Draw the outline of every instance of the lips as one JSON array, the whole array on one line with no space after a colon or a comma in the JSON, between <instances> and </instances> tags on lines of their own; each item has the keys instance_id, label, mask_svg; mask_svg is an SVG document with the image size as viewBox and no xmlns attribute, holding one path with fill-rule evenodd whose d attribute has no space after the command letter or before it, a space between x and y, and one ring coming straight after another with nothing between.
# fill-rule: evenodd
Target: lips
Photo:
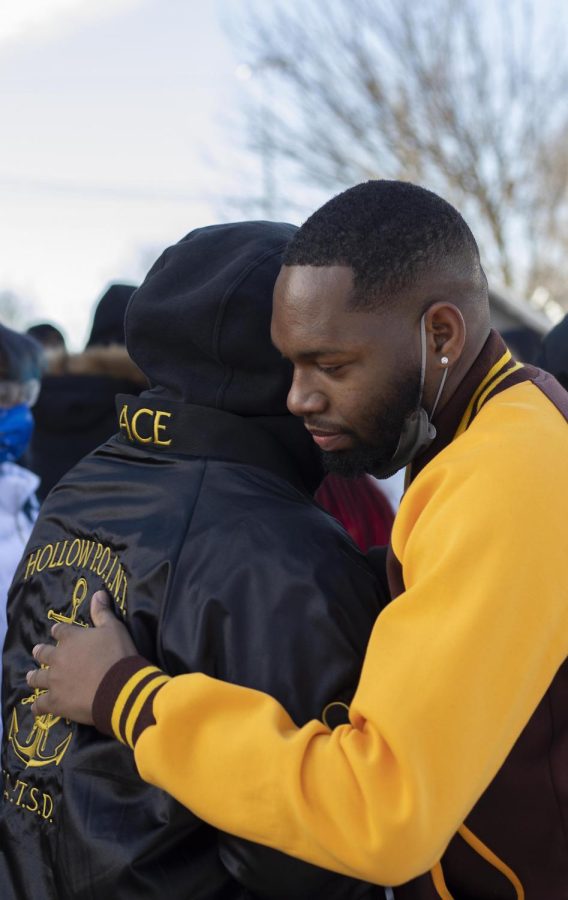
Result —
<instances>
[{"instance_id":1,"label":"lips","mask_svg":"<svg viewBox=\"0 0 568 900\"><path fill-rule=\"evenodd\" d=\"M331 452L347 449L351 446L351 439L349 435L343 432L335 432L325 431L318 429L307 428L310 433L314 442L318 445L321 450Z\"/></svg>"}]
</instances>

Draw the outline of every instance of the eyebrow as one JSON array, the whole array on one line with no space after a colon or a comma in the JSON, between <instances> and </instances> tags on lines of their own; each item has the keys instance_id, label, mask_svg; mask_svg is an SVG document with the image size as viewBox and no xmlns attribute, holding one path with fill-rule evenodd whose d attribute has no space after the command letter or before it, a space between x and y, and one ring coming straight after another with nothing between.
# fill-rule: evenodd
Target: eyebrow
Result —
<instances>
[{"instance_id":1,"label":"eyebrow","mask_svg":"<svg viewBox=\"0 0 568 900\"><path fill-rule=\"evenodd\" d=\"M304 360L312 359L321 356L343 355L347 352L345 348L332 348L323 348L311 350L304 350L297 354L297 358Z\"/></svg>"}]
</instances>

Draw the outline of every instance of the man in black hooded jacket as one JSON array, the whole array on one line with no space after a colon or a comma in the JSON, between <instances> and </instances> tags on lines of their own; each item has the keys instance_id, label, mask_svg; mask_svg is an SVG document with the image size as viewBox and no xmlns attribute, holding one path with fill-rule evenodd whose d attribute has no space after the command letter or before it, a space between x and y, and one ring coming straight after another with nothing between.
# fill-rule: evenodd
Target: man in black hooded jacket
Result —
<instances>
[{"instance_id":1,"label":"man in black hooded jacket","mask_svg":"<svg viewBox=\"0 0 568 900\"><path fill-rule=\"evenodd\" d=\"M143 655L172 675L194 670L269 692L287 706L299 725L313 717L341 717L354 691L365 646L381 604L381 588L363 558L339 526L310 500L321 474L317 452L301 421L289 415L285 404L292 371L269 342L271 298L283 251L295 228L284 224L252 222L198 229L163 253L131 300L126 317L127 347L152 387L139 397L122 395L116 399L120 433L90 454L54 488L43 508L15 577L9 600L9 627L4 656L4 800L0 817L0 880L3 900L158 900L243 900L247 898L382 898L381 889L343 878L211 829L165 794L139 780L130 750L90 729L52 716L33 717L29 709L37 693L24 688L32 645L47 639L56 620L89 627L89 599L96 588L105 587Z\"/></svg>"}]
</instances>

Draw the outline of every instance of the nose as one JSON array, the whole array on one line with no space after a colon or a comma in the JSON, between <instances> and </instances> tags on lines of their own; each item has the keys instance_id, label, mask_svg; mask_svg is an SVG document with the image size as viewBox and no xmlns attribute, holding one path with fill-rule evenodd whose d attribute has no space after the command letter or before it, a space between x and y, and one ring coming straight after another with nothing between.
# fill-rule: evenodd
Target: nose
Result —
<instances>
[{"instance_id":1,"label":"nose","mask_svg":"<svg viewBox=\"0 0 568 900\"><path fill-rule=\"evenodd\" d=\"M287 405L290 412L294 415L301 417L325 412L327 405L327 399L325 394L315 388L308 376L295 369L292 384L287 399Z\"/></svg>"}]
</instances>

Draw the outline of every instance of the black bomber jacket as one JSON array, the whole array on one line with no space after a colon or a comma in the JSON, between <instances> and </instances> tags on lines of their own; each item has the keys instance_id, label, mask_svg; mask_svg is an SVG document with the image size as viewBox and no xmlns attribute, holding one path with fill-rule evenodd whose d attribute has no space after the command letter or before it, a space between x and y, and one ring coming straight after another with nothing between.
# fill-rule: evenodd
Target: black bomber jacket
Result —
<instances>
[{"instance_id":1,"label":"black bomber jacket","mask_svg":"<svg viewBox=\"0 0 568 900\"><path fill-rule=\"evenodd\" d=\"M139 780L130 749L92 729L51 716L33 717L30 710L34 694L25 682L34 643L46 641L55 620L89 627L89 599L100 586L108 590L140 653L171 675L195 670L275 695L299 724L323 715L328 703L348 703L356 686L367 639L384 598L372 570L338 524L312 503L297 446L287 438L289 416L262 421L161 399L151 394L117 400L121 432L87 457L59 483L45 502L9 594L9 624L3 663L3 802L0 813L0 894L4 900L151 900L239 900L243 898L382 898L383 890L350 880L213 830L167 795Z\"/></svg>"}]
</instances>

